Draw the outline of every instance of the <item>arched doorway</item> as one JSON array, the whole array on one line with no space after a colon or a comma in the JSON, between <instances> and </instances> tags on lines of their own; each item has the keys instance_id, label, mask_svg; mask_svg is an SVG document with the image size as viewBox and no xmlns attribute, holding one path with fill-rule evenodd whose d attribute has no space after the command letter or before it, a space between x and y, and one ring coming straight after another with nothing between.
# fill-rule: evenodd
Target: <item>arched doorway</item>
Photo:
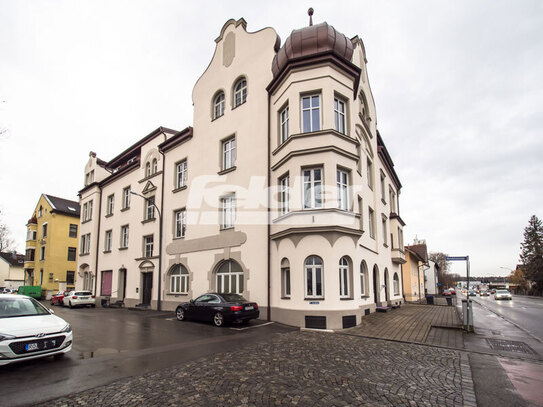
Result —
<instances>
[{"instance_id":1,"label":"arched doorway","mask_svg":"<svg viewBox=\"0 0 543 407\"><path fill-rule=\"evenodd\" d=\"M379 305L380 299L380 288L379 275L379 271L377 265L374 265L373 270L373 285L374 297L374 301L376 305Z\"/></svg>"},{"instance_id":2,"label":"arched doorway","mask_svg":"<svg viewBox=\"0 0 543 407\"><path fill-rule=\"evenodd\" d=\"M385 268L384 277L385 299L388 305L389 299L389 275L388 270L389 269Z\"/></svg>"}]
</instances>

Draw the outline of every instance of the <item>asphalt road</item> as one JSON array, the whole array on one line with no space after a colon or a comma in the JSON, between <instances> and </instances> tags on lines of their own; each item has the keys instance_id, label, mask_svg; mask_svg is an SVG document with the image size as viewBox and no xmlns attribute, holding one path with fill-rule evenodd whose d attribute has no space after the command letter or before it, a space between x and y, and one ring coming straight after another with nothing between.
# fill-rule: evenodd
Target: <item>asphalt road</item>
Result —
<instances>
[{"instance_id":1,"label":"asphalt road","mask_svg":"<svg viewBox=\"0 0 543 407\"><path fill-rule=\"evenodd\" d=\"M516 324L543 342L543 298L539 297L532 297L513 295L512 301L495 300L493 296L485 297L477 297L476 300L482 305L502 315L507 320Z\"/></svg>"},{"instance_id":2,"label":"asphalt road","mask_svg":"<svg viewBox=\"0 0 543 407\"><path fill-rule=\"evenodd\" d=\"M30 405L110 383L115 380L143 374L207 356L242 349L246 345L265 341L295 329L277 324L267 324L263 321L253 321L247 326L234 325L218 328L210 324L188 321L178 322L173 312L167 313L152 311L130 311L125 309L89 308L68 309L57 306L53 309L57 315L69 322L73 328L74 346L64 359L58 361L50 357L0 367L0 383L1 405L12 406Z\"/></svg>"}]
</instances>

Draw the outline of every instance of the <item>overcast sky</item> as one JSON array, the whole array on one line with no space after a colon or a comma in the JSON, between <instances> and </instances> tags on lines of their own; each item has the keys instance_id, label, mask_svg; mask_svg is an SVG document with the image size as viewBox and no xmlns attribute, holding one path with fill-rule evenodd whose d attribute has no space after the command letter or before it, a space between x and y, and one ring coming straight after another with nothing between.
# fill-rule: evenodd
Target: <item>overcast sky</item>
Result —
<instances>
[{"instance_id":1,"label":"overcast sky","mask_svg":"<svg viewBox=\"0 0 543 407\"><path fill-rule=\"evenodd\" d=\"M0 139L0 207L20 251L24 253L25 227L42 192L77 201L77 192L83 185L84 166L91 150L107 161L160 125L180 130L192 124L192 88L212 57L216 38L227 19L245 17L248 32L272 26L284 41L292 30L308 25L307 8L315 8L314 23L327 22L349 38L358 35L364 40L367 53L369 78L377 108L377 124L392 157L403 186L400 197L401 216L407 224L404 231L406 245L416 237L426 239L429 250L470 256L472 275L504 275L517 264L524 229L532 213L543 219L543 1L497 1L307 1L113 1L44 1L0 0L0 128L8 131ZM453 270L464 274L465 264L455 264Z\"/></svg>"}]
</instances>

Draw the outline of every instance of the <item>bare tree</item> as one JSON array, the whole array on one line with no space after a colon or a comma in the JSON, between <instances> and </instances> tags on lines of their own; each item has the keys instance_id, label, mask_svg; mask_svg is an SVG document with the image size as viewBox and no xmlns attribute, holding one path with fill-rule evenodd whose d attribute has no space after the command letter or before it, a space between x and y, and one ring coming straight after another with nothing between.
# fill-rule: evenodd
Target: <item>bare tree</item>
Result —
<instances>
[{"instance_id":1,"label":"bare tree","mask_svg":"<svg viewBox=\"0 0 543 407\"><path fill-rule=\"evenodd\" d=\"M3 252L10 251L14 249L14 243L13 239L11 239L10 235L11 235L10 231L7 225L3 219L3 214L1 210L0 211L0 251Z\"/></svg>"}]
</instances>

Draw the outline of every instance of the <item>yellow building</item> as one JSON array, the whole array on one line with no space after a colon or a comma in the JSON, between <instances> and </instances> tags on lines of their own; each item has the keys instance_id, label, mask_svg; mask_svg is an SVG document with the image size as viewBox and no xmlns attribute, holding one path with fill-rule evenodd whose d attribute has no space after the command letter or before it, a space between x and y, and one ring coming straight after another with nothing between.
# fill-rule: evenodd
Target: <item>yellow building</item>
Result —
<instances>
[{"instance_id":1,"label":"yellow building","mask_svg":"<svg viewBox=\"0 0 543 407\"><path fill-rule=\"evenodd\" d=\"M409 302L418 301L425 298L425 280L424 271L428 264L428 257L426 244L416 244L409 246L405 246L405 258L406 262L402 265L402 274L404 294L405 300Z\"/></svg>"},{"instance_id":2,"label":"yellow building","mask_svg":"<svg viewBox=\"0 0 543 407\"><path fill-rule=\"evenodd\" d=\"M47 299L53 293L59 290L75 288L75 281L77 264L80 208L79 203L50 195L42 194L32 216L27 225L26 251L24 267L25 273L25 285L38 285L42 287L42 293ZM92 211L92 207L86 209Z\"/></svg>"}]
</instances>

